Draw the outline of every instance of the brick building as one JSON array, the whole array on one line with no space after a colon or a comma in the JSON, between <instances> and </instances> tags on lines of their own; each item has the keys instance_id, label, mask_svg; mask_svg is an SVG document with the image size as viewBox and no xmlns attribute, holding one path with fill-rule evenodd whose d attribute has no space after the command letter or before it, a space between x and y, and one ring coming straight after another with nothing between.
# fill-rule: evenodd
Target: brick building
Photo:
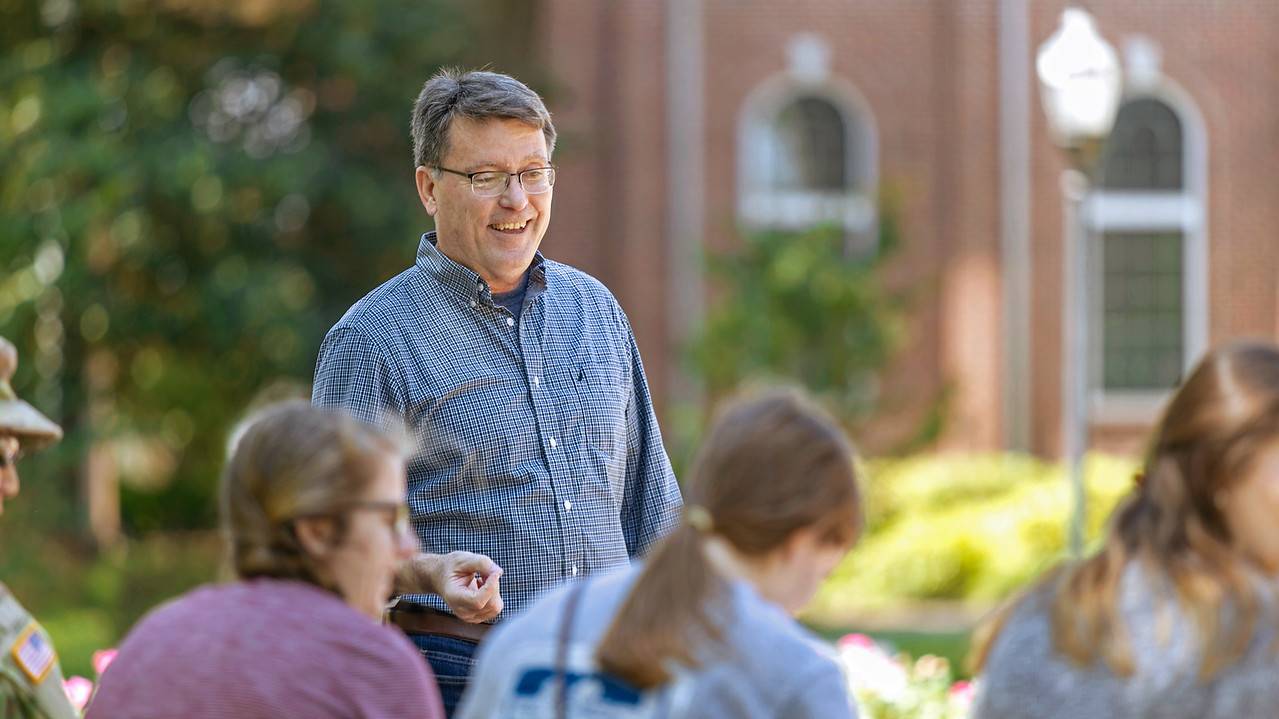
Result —
<instances>
[{"instance_id":1,"label":"brick building","mask_svg":"<svg viewBox=\"0 0 1279 719\"><path fill-rule=\"evenodd\" d=\"M695 261L703 251L730 247L744 228L795 227L816 219L842 223L851 237L873 238L878 193L889 187L902 198L903 249L890 267L891 283L926 289L912 316L910 341L885 388L921 413L944 385L954 391L942 448L977 450L1020 448L1051 456L1059 451L1062 370L1063 158L1049 139L1034 72L1035 49L1056 30L1065 2L1041 0L541 0L537 23L542 60L555 82L552 107L565 144L548 252L597 275L614 290L633 321L660 409L686 388L673 354L679 341L704 310L708 295ZM1133 450L1179 376L1207 347L1236 336L1275 337L1279 330L1279 246L1267 231L1279 221L1279 203L1268 197L1277 181L1278 104L1279 4L1263 0L1093 0L1087 3L1100 32L1121 53L1126 73L1125 96L1098 183L1081 213L1091 235L1089 415L1095 444ZM907 413L882 419L869 444L886 444Z\"/></svg>"}]
</instances>

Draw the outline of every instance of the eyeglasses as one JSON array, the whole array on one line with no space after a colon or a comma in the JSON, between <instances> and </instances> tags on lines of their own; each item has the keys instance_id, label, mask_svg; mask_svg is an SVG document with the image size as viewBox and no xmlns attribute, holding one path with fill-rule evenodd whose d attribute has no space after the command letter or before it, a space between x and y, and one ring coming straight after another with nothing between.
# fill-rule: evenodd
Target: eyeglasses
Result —
<instances>
[{"instance_id":1,"label":"eyeglasses","mask_svg":"<svg viewBox=\"0 0 1279 719\"><path fill-rule=\"evenodd\" d=\"M549 166L530 169L515 173L507 173L499 171L486 171L467 173L442 167L436 165L435 169L452 174L468 178L473 193L480 197L496 197L501 195L508 189L511 177L518 177L520 185L526 194L541 194L550 190L555 182L556 168Z\"/></svg>"},{"instance_id":2,"label":"eyeglasses","mask_svg":"<svg viewBox=\"0 0 1279 719\"><path fill-rule=\"evenodd\" d=\"M353 510L378 511L384 513L387 519L387 523L398 536L403 536L410 533L410 515L409 508L403 502L367 500L349 503L344 507Z\"/></svg>"},{"instance_id":3,"label":"eyeglasses","mask_svg":"<svg viewBox=\"0 0 1279 719\"><path fill-rule=\"evenodd\" d=\"M332 517L343 512L361 510L382 512L386 518L387 526L393 530L397 536L403 536L411 533L410 515L409 508L403 502L368 500L344 503L334 512L315 513L299 515L294 519L299 519L323 517Z\"/></svg>"},{"instance_id":4,"label":"eyeglasses","mask_svg":"<svg viewBox=\"0 0 1279 719\"><path fill-rule=\"evenodd\" d=\"M22 453L19 440L15 437L4 437L0 439L0 470L13 465L22 457Z\"/></svg>"}]
</instances>

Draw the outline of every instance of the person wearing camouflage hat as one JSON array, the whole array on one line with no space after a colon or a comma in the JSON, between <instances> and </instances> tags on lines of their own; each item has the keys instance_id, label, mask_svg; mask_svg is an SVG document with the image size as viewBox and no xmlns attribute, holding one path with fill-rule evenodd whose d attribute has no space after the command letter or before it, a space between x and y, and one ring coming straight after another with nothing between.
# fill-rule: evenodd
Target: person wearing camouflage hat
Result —
<instances>
[{"instance_id":1,"label":"person wearing camouflage hat","mask_svg":"<svg viewBox=\"0 0 1279 719\"><path fill-rule=\"evenodd\" d=\"M79 716L63 690L63 678L51 640L39 624L17 601L4 585L0 582L0 717L26 719L73 719ZM19 483L16 462L23 453L33 452L61 439L62 430L32 406L17 397L9 383L17 364L17 351L11 343L0 336L0 515L5 501L18 495Z\"/></svg>"}]
</instances>

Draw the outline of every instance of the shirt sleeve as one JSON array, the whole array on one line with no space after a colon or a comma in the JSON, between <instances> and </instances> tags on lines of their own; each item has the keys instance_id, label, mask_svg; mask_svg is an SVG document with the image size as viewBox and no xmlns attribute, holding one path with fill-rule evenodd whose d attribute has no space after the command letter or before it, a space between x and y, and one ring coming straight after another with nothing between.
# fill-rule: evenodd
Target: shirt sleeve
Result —
<instances>
[{"instance_id":1,"label":"shirt sleeve","mask_svg":"<svg viewBox=\"0 0 1279 719\"><path fill-rule=\"evenodd\" d=\"M625 329L632 368L632 385L627 405L627 450L626 481L621 513L621 522L629 556L635 558L642 556L649 546L675 526L682 503L680 490L662 440L637 344L630 325L626 322Z\"/></svg>"},{"instance_id":2,"label":"shirt sleeve","mask_svg":"<svg viewBox=\"0 0 1279 719\"><path fill-rule=\"evenodd\" d=\"M385 356L367 335L354 327L342 326L332 329L322 343L317 361L312 392L312 404L318 407L343 408L362 421L380 426L404 418L405 403L399 375L386 360Z\"/></svg>"},{"instance_id":3,"label":"shirt sleeve","mask_svg":"<svg viewBox=\"0 0 1279 719\"><path fill-rule=\"evenodd\" d=\"M81 714L72 706L64 688L64 678L60 666L55 662L49 673L35 690L34 695L38 705L48 719L77 719Z\"/></svg>"}]
</instances>

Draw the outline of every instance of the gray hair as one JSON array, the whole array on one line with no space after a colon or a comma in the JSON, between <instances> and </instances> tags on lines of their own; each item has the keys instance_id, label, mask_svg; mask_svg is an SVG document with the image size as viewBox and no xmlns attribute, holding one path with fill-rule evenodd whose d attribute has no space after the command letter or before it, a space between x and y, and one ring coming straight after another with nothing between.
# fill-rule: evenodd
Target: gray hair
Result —
<instances>
[{"instance_id":1,"label":"gray hair","mask_svg":"<svg viewBox=\"0 0 1279 719\"><path fill-rule=\"evenodd\" d=\"M415 166L437 167L447 150L448 132L454 118L463 117L475 120L498 119L514 119L543 130L549 156L554 150L556 134L550 115L541 98L523 83L507 75L485 71L463 71L446 67L426 81L416 101L411 118L411 130Z\"/></svg>"}]
</instances>

